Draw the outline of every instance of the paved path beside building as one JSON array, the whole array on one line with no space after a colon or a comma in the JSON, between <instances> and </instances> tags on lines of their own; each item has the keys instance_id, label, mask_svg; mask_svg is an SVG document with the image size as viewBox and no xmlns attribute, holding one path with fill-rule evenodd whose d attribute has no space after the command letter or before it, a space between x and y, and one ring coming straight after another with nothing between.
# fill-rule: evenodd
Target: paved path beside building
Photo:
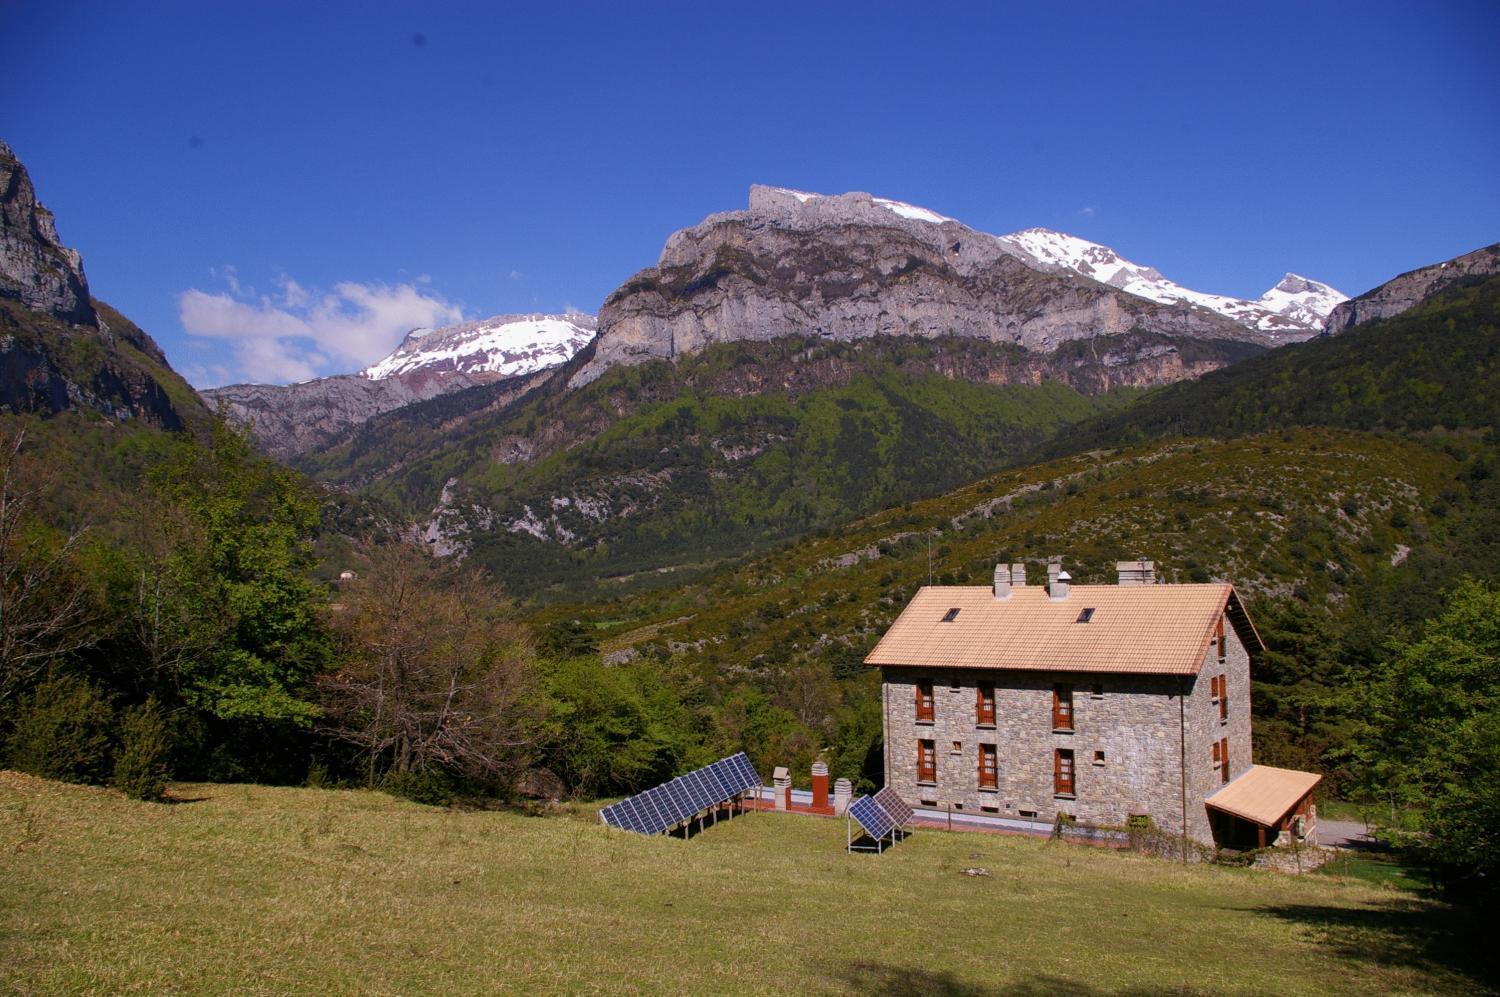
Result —
<instances>
[{"instance_id":1,"label":"paved path beside building","mask_svg":"<svg viewBox=\"0 0 1500 997\"><path fill-rule=\"evenodd\" d=\"M1317 844L1327 847L1352 848L1374 848L1376 844L1366 832L1366 826L1363 822L1330 820L1320 817L1317 823L1316 834Z\"/></svg>"}]
</instances>

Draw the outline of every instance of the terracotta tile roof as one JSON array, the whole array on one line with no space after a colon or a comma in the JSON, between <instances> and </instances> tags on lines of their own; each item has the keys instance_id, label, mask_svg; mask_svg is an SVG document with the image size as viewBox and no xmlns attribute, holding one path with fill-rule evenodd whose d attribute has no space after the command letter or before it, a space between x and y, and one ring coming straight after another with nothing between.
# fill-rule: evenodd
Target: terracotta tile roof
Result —
<instances>
[{"instance_id":1,"label":"terracotta tile roof","mask_svg":"<svg viewBox=\"0 0 1500 997\"><path fill-rule=\"evenodd\" d=\"M1320 782L1322 777L1316 774L1267 766L1254 765L1205 801L1208 806L1266 827L1278 826L1306 794Z\"/></svg>"},{"instance_id":2,"label":"terracotta tile roof","mask_svg":"<svg viewBox=\"0 0 1500 997\"><path fill-rule=\"evenodd\" d=\"M1240 609L1231 584L1138 585L1073 585L1067 599L1053 600L1042 586L1014 587L1008 600L996 600L990 587L922 587L865 660L868 665L1127 673L1197 674L1220 615L1229 603ZM1235 629L1253 652L1260 644L1241 611L1230 613L1248 624ZM1094 609L1087 624L1076 622L1084 609ZM941 621L954 608L960 610L950 623Z\"/></svg>"}]
</instances>

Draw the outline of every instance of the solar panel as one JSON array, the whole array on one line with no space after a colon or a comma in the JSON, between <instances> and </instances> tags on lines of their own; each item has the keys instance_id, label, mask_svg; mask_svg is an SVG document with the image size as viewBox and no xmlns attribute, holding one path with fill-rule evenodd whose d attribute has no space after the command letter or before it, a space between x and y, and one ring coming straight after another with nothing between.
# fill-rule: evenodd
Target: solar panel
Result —
<instances>
[{"instance_id":1,"label":"solar panel","mask_svg":"<svg viewBox=\"0 0 1500 997\"><path fill-rule=\"evenodd\" d=\"M914 811L891 787L887 786L877 792L873 798L891 818L895 827L899 828L907 825L914 819Z\"/></svg>"},{"instance_id":2,"label":"solar panel","mask_svg":"<svg viewBox=\"0 0 1500 997\"><path fill-rule=\"evenodd\" d=\"M849 805L848 814L856 820L871 839L879 839L891 833L895 826L889 814L870 796L861 796Z\"/></svg>"},{"instance_id":3,"label":"solar panel","mask_svg":"<svg viewBox=\"0 0 1500 997\"><path fill-rule=\"evenodd\" d=\"M746 754L741 752L600 809L600 818L607 825L644 834L657 834L677 826L748 790L760 788L760 780Z\"/></svg>"}]
</instances>

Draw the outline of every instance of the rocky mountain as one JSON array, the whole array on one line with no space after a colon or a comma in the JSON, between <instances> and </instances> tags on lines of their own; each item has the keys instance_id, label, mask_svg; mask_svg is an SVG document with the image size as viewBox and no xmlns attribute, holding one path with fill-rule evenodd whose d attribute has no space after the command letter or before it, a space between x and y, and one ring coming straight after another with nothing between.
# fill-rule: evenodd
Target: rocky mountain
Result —
<instances>
[{"instance_id":1,"label":"rocky mountain","mask_svg":"<svg viewBox=\"0 0 1500 997\"><path fill-rule=\"evenodd\" d=\"M593 316L571 311L563 315L508 315L437 329L412 330L392 354L361 372L367 378L377 380L420 371L431 373L493 374L497 377L515 377L565 363L593 338L597 324Z\"/></svg>"},{"instance_id":2,"label":"rocky mountain","mask_svg":"<svg viewBox=\"0 0 1500 997\"><path fill-rule=\"evenodd\" d=\"M1447 261L1420 268L1403 274L1336 307L1327 318L1324 332L1335 335L1354 325L1398 315L1461 281L1482 278L1500 273L1500 242Z\"/></svg>"},{"instance_id":3,"label":"rocky mountain","mask_svg":"<svg viewBox=\"0 0 1500 997\"><path fill-rule=\"evenodd\" d=\"M285 461L327 446L351 428L380 414L432 398L484 384L496 384L496 399L509 399L530 385L538 374L567 361L594 337L595 318L578 312L561 315L508 315L441 328L413 330L389 356L356 374L341 375L284 386L249 384L233 385L200 392L211 406L223 406L231 419L248 426L259 447L272 456Z\"/></svg>"},{"instance_id":4,"label":"rocky mountain","mask_svg":"<svg viewBox=\"0 0 1500 997\"><path fill-rule=\"evenodd\" d=\"M1208 308L1248 328L1263 332L1283 343L1301 341L1319 332L1329 312L1348 297L1330 286L1289 272L1280 282L1255 301L1191 290L1172 282L1155 269L1125 260L1110 248L1063 233L1035 228L1000 237L1002 241L1020 250L1040 268L1063 268L1150 300L1165 303L1182 302Z\"/></svg>"},{"instance_id":5,"label":"rocky mountain","mask_svg":"<svg viewBox=\"0 0 1500 997\"><path fill-rule=\"evenodd\" d=\"M171 369L158 345L146 333L110 307L91 298L79 252L60 244L52 214L38 201L30 176L8 145L0 141L0 412L50 415L69 410L88 410L119 422L134 420L167 429L181 429L206 417L201 404L185 382Z\"/></svg>"},{"instance_id":6,"label":"rocky mountain","mask_svg":"<svg viewBox=\"0 0 1500 997\"><path fill-rule=\"evenodd\" d=\"M690 353L712 343L806 335L842 340L884 335L973 337L1047 353L1065 342L1145 331L1177 337L1245 341L1268 347L1314 334L1316 328L1295 315L1338 293L1309 281L1255 304L1186 290L1096 244L1039 229L998 238L926 209L862 193L828 196L754 185L747 210L719 213L670 237L656 266L637 274L607 299L600 313L600 334L591 362L573 375L573 386L586 384L611 365Z\"/></svg>"}]
</instances>

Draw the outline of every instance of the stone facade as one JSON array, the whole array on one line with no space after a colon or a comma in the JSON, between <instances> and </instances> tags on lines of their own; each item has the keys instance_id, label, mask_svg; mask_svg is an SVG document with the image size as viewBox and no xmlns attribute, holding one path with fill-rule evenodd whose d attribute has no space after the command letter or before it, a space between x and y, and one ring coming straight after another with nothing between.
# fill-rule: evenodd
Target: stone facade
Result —
<instances>
[{"instance_id":1,"label":"stone facade","mask_svg":"<svg viewBox=\"0 0 1500 997\"><path fill-rule=\"evenodd\" d=\"M1244 645L1226 620L1226 653L1222 664L1212 643L1197 676L888 667L883 669L887 781L906 801L1015 818L1031 816L1050 823L1060 811L1086 823L1120 825L1133 813L1146 813L1160 827L1209 844L1213 837L1203 800L1221 787L1221 772L1214 765L1212 744L1227 738L1231 779L1251 765L1249 657ZM1074 716L1072 732L1053 729L1053 695L1057 684L1071 686ZM1055 793L1055 751L1072 751L1076 787L1071 797ZM995 745L997 759L996 789L980 789L980 745ZM980 683L994 683L995 725L978 724L977 693ZM918 744L933 741L937 779L918 781ZM917 682L932 681L933 721L917 721ZM1210 680L1221 673L1227 677L1228 717L1222 723Z\"/></svg>"}]
</instances>

